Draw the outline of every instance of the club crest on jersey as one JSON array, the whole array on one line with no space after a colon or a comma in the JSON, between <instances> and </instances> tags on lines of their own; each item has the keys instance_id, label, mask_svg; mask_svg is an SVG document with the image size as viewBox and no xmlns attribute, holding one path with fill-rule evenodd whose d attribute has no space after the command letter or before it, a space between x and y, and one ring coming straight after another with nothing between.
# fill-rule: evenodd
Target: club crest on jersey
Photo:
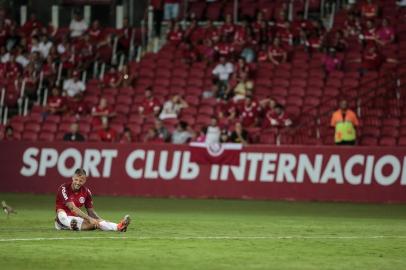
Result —
<instances>
[{"instance_id":1,"label":"club crest on jersey","mask_svg":"<svg viewBox=\"0 0 406 270\"><path fill-rule=\"evenodd\" d=\"M79 201L82 205L85 201L85 198L84 197L80 197L79 200Z\"/></svg>"}]
</instances>

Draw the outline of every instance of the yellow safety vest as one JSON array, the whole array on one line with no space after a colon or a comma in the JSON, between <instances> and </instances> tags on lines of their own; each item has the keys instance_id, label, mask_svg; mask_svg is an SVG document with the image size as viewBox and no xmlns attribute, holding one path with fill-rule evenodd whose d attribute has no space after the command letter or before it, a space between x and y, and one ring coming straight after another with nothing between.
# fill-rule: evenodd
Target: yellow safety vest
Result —
<instances>
[{"instance_id":1,"label":"yellow safety vest","mask_svg":"<svg viewBox=\"0 0 406 270\"><path fill-rule=\"evenodd\" d=\"M338 143L342 141L352 141L356 139L356 132L353 124L351 121L347 121L343 120L345 121L339 121L335 126L335 142Z\"/></svg>"}]
</instances>

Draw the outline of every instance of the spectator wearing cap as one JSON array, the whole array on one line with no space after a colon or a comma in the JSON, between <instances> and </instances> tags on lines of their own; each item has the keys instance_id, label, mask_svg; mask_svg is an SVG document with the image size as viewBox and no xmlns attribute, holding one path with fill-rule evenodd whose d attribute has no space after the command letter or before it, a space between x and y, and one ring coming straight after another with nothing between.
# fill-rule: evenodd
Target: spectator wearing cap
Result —
<instances>
[{"instance_id":1,"label":"spectator wearing cap","mask_svg":"<svg viewBox=\"0 0 406 270\"><path fill-rule=\"evenodd\" d=\"M66 133L63 138L64 141L77 142L81 142L85 140L84 136L80 133L79 132L79 125L76 123L72 123L70 127L70 132Z\"/></svg>"},{"instance_id":2,"label":"spectator wearing cap","mask_svg":"<svg viewBox=\"0 0 406 270\"><path fill-rule=\"evenodd\" d=\"M68 79L65 80L63 84L63 89L65 93L65 95L71 98L75 97L77 95L82 95L83 93L86 89L85 85L79 78L79 72L76 70L75 69L72 73L72 77Z\"/></svg>"},{"instance_id":3,"label":"spectator wearing cap","mask_svg":"<svg viewBox=\"0 0 406 270\"><path fill-rule=\"evenodd\" d=\"M75 13L70 23L69 28L70 32L70 36L73 38L77 38L81 36L87 31L88 27L88 26L81 14L77 13Z\"/></svg>"},{"instance_id":4,"label":"spectator wearing cap","mask_svg":"<svg viewBox=\"0 0 406 270\"><path fill-rule=\"evenodd\" d=\"M340 105L339 109L332 114L330 125L335 128L335 143L338 145L354 145L356 142L356 127L359 126L359 121L356 115L353 111L348 108L348 104L346 100L341 100L339 105Z\"/></svg>"}]
</instances>

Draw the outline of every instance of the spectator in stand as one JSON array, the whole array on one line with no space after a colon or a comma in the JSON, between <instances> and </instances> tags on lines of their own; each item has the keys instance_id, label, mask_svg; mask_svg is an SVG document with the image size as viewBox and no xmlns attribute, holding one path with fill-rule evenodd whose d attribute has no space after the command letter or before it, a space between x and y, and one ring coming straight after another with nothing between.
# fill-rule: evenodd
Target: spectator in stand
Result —
<instances>
[{"instance_id":1,"label":"spectator in stand","mask_svg":"<svg viewBox=\"0 0 406 270\"><path fill-rule=\"evenodd\" d=\"M208 89L204 91L203 91L202 95L202 99L214 98L218 96L218 90L219 92L218 85L215 83L213 83L210 89Z\"/></svg>"},{"instance_id":2,"label":"spectator in stand","mask_svg":"<svg viewBox=\"0 0 406 270\"><path fill-rule=\"evenodd\" d=\"M121 84L122 83L120 74L117 71L116 67L113 65L111 65L108 72L104 74L103 79L103 81L104 87L113 88L117 89Z\"/></svg>"},{"instance_id":3,"label":"spectator in stand","mask_svg":"<svg viewBox=\"0 0 406 270\"><path fill-rule=\"evenodd\" d=\"M170 133L167 128L163 125L162 120L158 119L156 119L155 122L155 126L154 126L157 133L158 138L162 140L164 142L168 142L170 139L171 134Z\"/></svg>"},{"instance_id":4,"label":"spectator in stand","mask_svg":"<svg viewBox=\"0 0 406 270\"><path fill-rule=\"evenodd\" d=\"M383 46L388 44L393 43L393 42L395 38L395 32L393 27L389 25L388 18L387 20L386 18L382 20L381 28L380 26L376 32L376 41L379 45Z\"/></svg>"},{"instance_id":5,"label":"spectator in stand","mask_svg":"<svg viewBox=\"0 0 406 270\"><path fill-rule=\"evenodd\" d=\"M158 116L159 112L160 112L161 106L158 100L154 96L153 98L152 90L150 87L145 90L145 95L144 99L138 109L140 115L148 115L153 114L154 116Z\"/></svg>"},{"instance_id":6,"label":"spectator in stand","mask_svg":"<svg viewBox=\"0 0 406 270\"><path fill-rule=\"evenodd\" d=\"M361 7L361 14L364 18L369 19L374 19L378 14L378 8L377 4L373 3L372 0L367 0Z\"/></svg>"},{"instance_id":7,"label":"spectator in stand","mask_svg":"<svg viewBox=\"0 0 406 270\"><path fill-rule=\"evenodd\" d=\"M343 52L348 48L348 44L344 36L344 33L341 31L337 31L331 41L330 46L330 47L334 48L337 52Z\"/></svg>"},{"instance_id":8,"label":"spectator in stand","mask_svg":"<svg viewBox=\"0 0 406 270\"><path fill-rule=\"evenodd\" d=\"M219 143L220 141L221 130L218 124L218 122L216 118L212 116L210 125L207 127L205 135L205 143L209 145Z\"/></svg>"},{"instance_id":9,"label":"spectator in stand","mask_svg":"<svg viewBox=\"0 0 406 270\"><path fill-rule=\"evenodd\" d=\"M224 40L228 40L232 38L236 29L236 26L234 25L232 15L229 13L225 15L225 21L219 29L221 34L224 39Z\"/></svg>"},{"instance_id":10,"label":"spectator in stand","mask_svg":"<svg viewBox=\"0 0 406 270\"><path fill-rule=\"evenodd\" d=\"M248 78L248 74L247 72L243 72L240 74L240 78L237 79L237 84L234 89L234 100L238 101L239 100L245 99L245 98L248 94L248 93L252 92L252 91L254 87L254 82Z\"/></svg>"},{"instance_id":11,"label":"spectator in stand","mask_svg":"<svg viewBox=\"0 0 406 270\"><path fill-rule=\"evenodd\" d=\"M81 95L76 95L68 104L70 113L77 117L75 118L80 118L81 116L88 115L89 113L89 109L88 105L84 100L83 96Z\"/></svg>"},{"instance_id":12,"label":"spectator in stand","mask_svg":"<svg viewBox=\"0 0 406 270\"><path fill-rule=\"evenodd\" d=\"M267 62L269 59L268 52L268 48L266 44L261 44L260 49L258 52L257 57L257 62Z\"/></svg>"},{"instance_id":13,"label":"spectator in stand","mask_svg":"<svg viewBox=\"0 0 406 270\"><path fill-rule=\"evenodd\" d=\"M92 122L93 126L98 126L102 124L103 119L107 119L108 120L116 115L112 108L109 106L108 105L106 98L101 98L98 105L92 108L91 116L92 115L93 116L93 120Z\"/></svg>"},{"instance_id":14,"label":"spectator in stand","mask_svg":"<svg viewBox=\"0 0 406 270\"><path fill-rule=\"evenodd\" d=\"M177 118L182 109L188 107L188 103L179 95L173 95L172 98L164 103L163 108L159 116L161 120Z\"/></svg>"},{"instance_id":15,"label":"spectator in stand","mask_svg":"<svg viewBox=\"0 0 406 270\"><path fill-rule=\"evenodd\" d=\"M124 127L124 131L122 136L120 140L120 143L130 143L134 142L134 138L133 137L130 129L126 127L125 129Z\"/></svg>"},{"instance_id":16,"label":"spectator in stand","mask_svg":"<svg viewBox=\"0 0 406 270\"><path fill-rule=\"evenodd\" d=\"M129 55L130 51L131 39L134 41L135 30L129 25L129 21L128 18L124 18L123 21L123 27L120 29L116 29L116 34L118 38L118 46L117 51L122 53L125 55Z\"/></svg>"},{"instance_id":17,"label":"spectator in stand","mask_svg":"<svg viewBox=\"0 0 406 270\"><path fill-rule=\"evenodd\" d=\"M206 140L207 127L203 126L203 128L202 126L198 134L198 135L195 140L197 142L204 143Z\"/></svg>"},{"instance_id":18,"label":"spectator in stand","mask_svg":"<svg viewBox=\"0 0 406 270\"><path fill-rule=\"evenodd\" d=\"M244 104L242 104L239 110L239 116L241 124L245 127L250 127L258 125L261 108L256 100L254 101L252 96L251 95L247 95L245 99Z\"/></svg>"},{"instance_id":19,"label":"spectator in stand","mask_svg":"<svg viewBox=\"0 0 406 270\"><path fill-rule=\"evenodd\" d=\"M62 114L67 111L66 110L67 108L66 104L66 100L61 94L61 92L59 88L55 87L53 87L51 92L51 96L48 97L46 109L46 113L53 114L58 114L58 115Z\"/></svg>"},{"instance_id":20,"label":"spectator in stand","mask_svg":"<svg viewBox=\"0 0 406 270\"><path fill-rule=\"evenodd\" d=\"M115 142L117 139L117 134L115 130L111 128L109 124L109 120L107 117L103 117L102 120L102 127L98 132L99 137L102 142Z\"/></svg>"},{"instance_id":21,"label":"spectator in stand","mask_svg":"<svg viewBox=\"0 0 406 270\"><path fill-rule=\"evenodd\" d=\"M14 132L14 130L12 126L6 126L4 132L4 134L2 140L5 141L12 141L16 139Z\"/></svg>"},{"instance_id":22,"label":"spectator in stand","mask_svg":"<svg viewBox=\"0 0 406 270\"><path fill-rule=\"evenodd\" d=\"M157 143L163 143L164 141L163 139L158 136L158 134L157 130L152 127L148 129L147 133L144 138L143 140L144 142Z\"/></svg>"},{"instance_id":23,"label":"spectator in stand","mask_svg":"<svg viewBox=\"0 0 406 270\"><path fill-rule=\"evenodd\" d=\"M220 42L218 43L214 46L214 50L216 54L216 56L220 58L223 57L227 58L227 59L231 58L231 57L234 52L234 47L228 41L226 37L226 36L222 35L221 38Z\"/></svg>"},{"instance_id":24,"label":"spectator in stand","mask_svg":"<svg viewBox=\"0 0 406 270\"><path fill-rule=\"evenodd\" d=\"M287 60L287 51L280 46L280 42L279 38L275 38L272 45L268 47L268 53L269 59L274 65L278 65L286 62Z\"/></svg>"},{"instance_id":25,"label":"spectator in stand","mask_svg":"<svg viewBox=\"0 0 406 270\"><path fill-rule=\"evenodd\" d=\"M76 123L72 123L70 127L70 132L66 133L63 138L63 141L77 142L81 142L85 140L85 139L83 135L79 133L79 125Z\"/></svg>"},{"instance_id":26,"label":"spectator in stand","mask_svg":"<svg viewBox=\"0 0 406 270\"><path fill-rule=\"evenodd\" d=\"M359 36L360 41L362 42L364 46L374 46L376 41L376 30L372 21L370 20L369 19L366 23L366 27L365 28Z\"/></svg>"},{"instance_id":27,"label":"spectator in stand","mask_svg":"<svg viewBox=\"0 0 406 270\"><path fill-rule=\"evenodd\" d=\"M269 120L265 122L265 127L276 127L280 128L292 126L292 122L286 114L282 105L278 104L274 107L274 109L273 110L269 110L266 115L266 119Z\"/></svg>"},{"instance_id":28,"label":"spectator in stand","mask_svg":"<svg viewBox=\"0 0 406 270\"><path fill-rule=\"evenodd\" d=\"M44 63L42 67L43 77L44 83L49 86L53 85L55 84L56 76L56 69L53 57L50 55L46 58L46 62Z\"/></svg>"},{"instance_id":29,"label":"spectator in stand","mask_svg":"<svg viewBox=\"0 0 406 270\"><path fill-rule=\"evenodd\" d=\"M42 58L45 59L47 58L50 52L53 45L52 41L49 40L47 35L41 35L40 38L40 40L38 48Z\"/></svg>"},{"instance_id":30,"label":"spectator in stand","mask_svg":"<svg viewBox=\"0 0 406 270\"><path fill-rule=\"evenodd\" d=\"M129 87L133 85L134 77L134 76L129 70L129 66L127 65L123 65L120 71L119 70L119 74L121 82L121 87Z\"/></svg>"},{"instance_id":31,"label":"spectator in stand","mask_svg":"<svg viewBox=\"0 0 406 270\"><path fill-rule=\"evenodd\" d=\"M42 24L37 18L35 13L31 13L29 18L21 28L20 31L26 36L30 36L34 31L38 31L41 27L42 29Z\"/></svg>"},{"instance_id":32,"label":"spectator in stand","mask_svg":"<svg viewBox=\"0 0 406 270\"><path fill-rule=\"evenodd\" d=\"M218 81L219 88L222 90L223 89L228 85L228 80L229 82L230 77L234 70L233 64L229 62L226 62L226 58L223 56L220 57L220 62L216 65L212 72L212 73L216 78Z\"/></svg>"},{"instance_id":33,"label":"spectator in stand","mask_svg":"<svg viewBox=\"0 0 406 270\"><path fill-rule=\"evenodd\" d=\"M81 14L80 14L77 12L74 14L69 26L70 34L71 37L73 38L77 38L81 36L87 31L88 27L88 26Z\"/></svg>"},{"instance_id":34,"label":"spectator in stand","mask_svg":"<svg viewBox=\"0 0 406 270\"><path fill-rule=\"evenodd\" d=\"M183 32L179 22L175 22L173 27L169 32L167 36L167 39L169 43L175 46L180 44L180 43L183 39Z\"/></svg>"},{"instance_id":35,"label":"spectator in stand","mask_svg":"<svg viewBox=\"0 0 406 270\"><path fill-rule=\"evenodd\" d=\"M330 48L324 58L323 61L324 71L325 69L326 74L330 74L333 71L341 69L341 63L340 59L336 56L336 53L334 48Z\"/></svg>"},{"instance_id":36,"label":"spectator in stand","mask_svg":"<svg viewBox=\"0 0 406 270\"><path fill-rule=\"evenodd\" d=\"M184 144L190 142L190 140L194 137L193 133L189 130L188 125L186 122L182 121L180 121L177 126L173 133L171 138L171 142L174 144Z\"/></svg>"},{"instance_id":37,"label":"spectator in stand","mask_svg":"<svg viewBox=\"0 0 406 270\"><path fill-rule=\"evenodd\" d=\"M164 0L149 0L149 5L153 7L154 28L154 31L155 37L159 38L161 34L161 26L163 18L163 16Z\"/></svg>"},{"instance_id":38,"label":"spectator in stand","mask_svg":"<svg viewBox=\"0 0 406 270\"><path fill-rule=\"evenodd\" d=\"M348 104L346 100L341 100L339 105L341 105L339 109L333 113L331 120L331 126L335 128L335 141L336 145L354 145L356 142L356 129L359 125L359 121L356 115L352 110L348 109Z\"/></svg>"},{"instance_id":39,"label":"spectator in stand","mask_svg":"<svg viewBox=\"0 0 406 270\"><path fill-rule=\"evenodd\" d=\"M174 20L178 19L179 12L180 0L164 0L164 19L167 20Z\"/></svg>"},{"instance_id":40,"label":"spectator in stand","mask_svg":"<svg viewBox=\"0 0 406 270\"><path fill-rule=\"evenodd\" d=\"M103 34L102 29L98 20L96 20L92 22L91 27L85 32L88 34L90 42L93 44L97 44L101 42L103 38Z\"/></svg>"},{"instance_id":41,"label":"spectator in stand","mask_svg":"<svg viewBox=\"0 0 406 270\"><path fill-rule=\"evenodd\" d=\"M234 129L228 139L229 142L236 143L240 143L247 146L249 138L248 133L244 128L243 130L243 124L242 126L241 122L236 122L234 126Z\"/></svg>"},{"instance_id":42,"label":"spectator in stand","mask_svg":"<svg viewBox=\"0 0 406 270\"><path fill-rule=\"evenodd\" d=\"M86 89L85 84L80 80L79 79L79 72L76 70L75 69L72 73L72 77L68 79L65 80L63 84L63 88L65 95L71 98L72 98L78 95L82 95L83 93Z\"/></svg>"},{"instance_id":43,"label":"spectator in stand","mask_svg":"<svg viewBox=\"0 0 406 270\"><path fill-rule=\"evenodd\" d=\"M361 59L352 60L355 62L361 62L363 67L359 70L361 74L365 73L369 71L378 71L383 63L386 62L393 63L397 63L397 60L395 59L390 58L386 58L377 50L376 46L372 45L365 49Z\"/></svg>"},{"instance_id":44,"label":"spectator in stand","mask_svg":"<svg viewBox=\"0 0 406 270\"><path fill-rule=\"evenodd\" d=\"M12 54L10 57L9 63L8 61L6 64L6 77L10 80L15 80L20 77L21 73L21 70L18 64L16 63L15 58Z\"/></svg>"}]
</instances>

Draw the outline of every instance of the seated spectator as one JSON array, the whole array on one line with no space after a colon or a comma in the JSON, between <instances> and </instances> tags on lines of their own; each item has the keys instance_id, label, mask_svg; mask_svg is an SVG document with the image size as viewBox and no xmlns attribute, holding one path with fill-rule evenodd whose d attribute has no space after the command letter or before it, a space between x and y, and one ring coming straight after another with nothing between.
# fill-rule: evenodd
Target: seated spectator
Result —
<instances>
[{"instance_id":1,"label":"seated spectator","mask_svg":"<svg viewBox=\"0 0 406 270\"><path fill-rule=\"evenodd\" d=\"M90 27L87 31L88 35L89 35L90 41L93 44L98 44L102 39L102 30L100 26L100 22L98 20L94 20L96 21L93 21Z\"/></svg>"},{"instance_id":2,"label":"seated spectator","mask_svg":"<svg viewBox=\"0 0 406 270\"><path fill-rule=\"evenodd\" d=\"M79 118L84 115L88 115L89 113L89 109L88 105L84 100L83 96L79 95L78 95L69 101L68 105L70 113L74 115L78 118Z\"/></svg>"},{"instance_id":3,"label":"seated spectator","mask_svg":"<svg viewBox=\"0 0 406 270\"><path fill-rule=\"evenodd\" d=\"M157 130L152 127L148 129L147 133L144 138L143 141L146 142L159 143L163 143L164 141L163 139L159 137Z\"/></svg>"},{"instance_id":4,"label":"seated spectator","mask_svg":"<svg viewBox=\"0 0 406 270\"><path fill-rule=\"evenodd\" d=\"M342 31L337 31L332 39L330 43L330 47L334 48L337 52L343 52L347 49L348 45L347 41L346 40Z\"/></svg>"},{"instance_id":5,"label":"seated spectator","mask_svg":"<svg viewBox=\"0 0 406 270\"><path fill-rule=\"evenodd\" d=\"M53 43L49 40L47 35L41 35L40 40L40 44L39 42L38 48L42 58L45 59L47 58L53 45Z\"/></svg>"},{"instance_id":6,"label":"seated spectator","mask_svg":"<svg viewBox=\"0 0 406 270\"><path fill-rule=\"evenodd\" d=\"M190 131L189 130L188 125L186 122L182 121L180 121L177 126L173 133L171 138L171 142L174 144L184 144L190 142L190 141L193 137L193 133Z\"/></svg>"},{"instance_id":7,"label":"seated spectator","mask_svg":"<svg viewBox=\"0 0 406 270\"><path fill-rule=\"evenodd\" d=\"M376 46L368 46L364 51L361 59L352 60L355 62L360 62L362 63L362 67L360 70L361 73L365 73L369 71L378 71L383 63L386 62L393 63L397 63L397 60L395 59L390 58L386 58L377 50Z\"/></svg>"},{"instance_id":8,"label":"seated spectator","mask_svg":"<svg viewBox=\"0 0 406 270\"><path fill-rule=\"evenodd\" d=\"M147 88L145 91L145 95L144 99L138 109L140 115L148 115L152 114L156 117L159 113L161 108L161 106L158 100L154 96L153 98L152 90L151 88Z\"/></svg>"},{"instance_id":9,"label":"seated spectator","mask_svg":"<svg viewBox=\"0 0 406 270\"><path fill-rule=\"evenodd\" d=\"M225 15L225 22L221 25L220 29L219 29L222 36L227 39L233 37L236 27L233 22L233 19L230 13L229 13Z\"/></svg>"},{"instance_id":10,"label":"seated spectator","mask_svg":"<svg viewBox=\"0 0 406 270\"><path fill-rule=\"evenodd\" d=\"M31 13L29 18L28 19L21 28L20 31L23 32L24 35L29 36L35 31L37 31L42 27L42 23L38 20L35 13Z\"/></svg>"},{"instance_id":11,"label":"seated spectator","mask_svg":"<svg viewBox=\"0 0 406 270\"><path fill-rule=\"evenodd\" d=\"M203 99L212 98L213 98L217 97L218 93L218 85L214 83L213 83L211 87L212 88L204 91L203 90L202 97Z\"/></svg>"},{"instance_id":12,"label":"seated spectator","mask_svg":"<svg viewBox=\"0 0 406 270\"><path fill-rule=\"evenodd\" d=\"M92 122L93 126L99 126L101 123L102 125L102 120L105 119L109 120L111 118L115 116L115 112L113 110L110 106L109 107L107 101L105 98L101 98L98 105L92 108L91 116L92 115L93 116L93 120Z\"/></svg>"},{"instance_id":13,"label":"seated spectator","mask_svg":"<svg viewBox=\"0 0 406 270\"><path fill-rule=\"evenodd\" d=\"M356 115L352 110L348 109L348 104L346 100L342 100L340 103L340 108L333 113L331 120L331 126L335 128L335 143L338 145L354 145L356 141L356 127L359 126L359 121Z\"/></svg>"},{"instance_id":14,"label":"seated spectator","mask_svg":"<svg viewBox=\"0 0 406 270\"><path fill-rule=\"evenodd\" d=\"M81 36L87 31L88 27L88 26L83 17L79 13L75 13L69 25L70 35L72 38L76 38Z\"/></svg>"},{"instance_id":15,"label":"seated spectator","mask_svg":"<svg viewBox=\"0 0 406 270\"><path fill-rule=\"evenodd\" d=\"M120 143L131 143L135 141L133 137L130 129L126 128L125 128L122 136L120 140Z\"/></svg>"},{"instance_id":16,"label":"seated spectator","mask_svg":"<svg viewBox=\"0 0 406 270\"><path fill-rule=\"evenodd\" d=\"M267 122L265 122L265 127L278 127L278 128L291 126L292 122L286 114L282 105L278 104L277 104L274 109L275 110L270 110L266 115Z\"/></svg>"},{"instance_id":17,"label":"seated spectator","mask_svg":"<svg viewBox=\"0 0 406 270\"><path fill-rule=\"evenodd\" d=\"M79 133L79 125L76 123L72 123L70 127L70 132L66 133L63 138L64 141L79 142L81 142L85 140L84 136L83 135Z\"/></svg>"},{"instance_id":18,"label":"seated spectator","mask_svg":"<svg viewBox=\"0 0 406 270\"><path fill-rule=\"evenodd\" d=\"M4 132L4 134L2 140L5 141L12 141L16 139L13 128L11 127L13 126L6 126Z\"/></svg>"},{"instance_id":19,"label":"seated spectator","mask_svg":"<svg viewBox=\"0 0 406 270\"><path fill-rule=\"evenodd\" d=\"M216 65L212 72L212 73L216 78L221 89L222 88L228 84L230 77L234 70L233 64L229 62L226 62L226 58L223 56L221 56L220 59L219 63Z\"/></svg>"},{"instance_id":20,"label":"seated spectator","mask_svg":"<svg viewBox=\"0 0 406 270\"><path fill-rule=\"evenodd\" d=\"M117 134L115 130L111 128L109 124L109 120L107 117L103 117L102 120L102 127L98 132L99 137L102 142L115 142L117 139Z\"/></svg>"},{"instance_id":21,"label":"seated spectator","mask_svg":"<svg viewBox=\"0 0 406 270\"><path fill-rule=\"evenodd\" d=\"M107 73L104 74L103 81L104 87L117 88L121 85L121 77L119 73L117 72L116 67L112 65Z\"/></svg>"},{"instance_id":22,"label":"seated spectator","mask_svg":"<svg viewBox=\"0 0 406 270\"><path fill-rule=\"evenodd\" d=\"M236 143L240 143L247 146L249 138L248 137L248 132L244 129L243 128L243 124L242 126L241 122L236 122L234 126L234 129L228 139L229 142Z\"/></svg>"},{"instance_id":23,"label":"seated spectator","mask_svg":"<svg viewBox=\"0 0 406 270\"><path fill-rule=\"evenodd\" d=\"M234 89L234 97L233 99L238 101L243 99L246 97L247 93L252 91L254 87L254 85L253 81L248 78L248 75L245 71L243 74L242 72L239 79L237 79L237 84Z\"/></svg>"},{"instance_id":24,"label":"seated spectator","mask_svg":"<svg viewBox=\"0 0 406 270\"><path fill-rule=\"evenodd\" d=\"M49 96L47 101L46 112L52 114L63 114L66 110L67 108L66 103L66 99L62 96L59 88L55 87L53 87L51 93L51 95Z\"/></svg>"},{"instance_id":25,"label":"seated spectator","mask_svg":"<svg viewBox=\"0 0 406 270\"><path fill-rule=\"evenodd\" d=\"M215 53L216 51L216 56L220 57L219 58L223 57L228 58L231 56L234 51L234 47L230 44L225 36L222 36L220 42L215 45L214 48Z\"/></svg>"},{"instance_id":26,"label":"seated spectator","mask_svg":"<svg viewBox=\"0 0 406 270\"><path fill-rule=\"evenodd\" d=\"M259 51L257 55L257 62L267 62L269 60L268 49L266 44L262 44Z\"/></svg>"},{"instance_id":27,"label":"seated spectator","mask_svg":"<svg viewBox=\"0 0 406 270\"><path fill-rule=\"evenodd\" d=\"M339 70L341 67L341 62L339 58L336 55L335 49L331 48L330 48L325 56L323 60L323 64L325 72L328 74L332 72L332 71Z\"/></svg>"},{"instance_id":28,"label":"seated spectator","mask_svg":"<svg viewBox=\"0 0 406 270\"><path fill-rule=\"evenodd\" d=\"M76 70L72 72L72 77L68 79L65 80L63 84L63 89L65 93L65 95L71 98L75 97L77 95L82 95L83 93L86 89L85 85L79 78L79 72Z\"/></svg>"},{"instance_id":29,"label":"seated spectator","mask_svg":"<svg viewBox=\"0 0 406 270\"><path fill-rule=\"evenodd\" d=\"M310 54L314 52L320 51L323 45L323 36L316 30L310 33L306 39L305 43L307 50Z\"/></svg>"},{"instance_id":30,"label":"seated spectator","mask_svg":"<svg viewBox=\"0 0 406 270\"><path fill-rule=\"evenodd\" d=\"M197 142L204 143L206 140L207 127L204 126L203 128L202 126L198 134L198 135L195 140Z\"/></svg>"},{"instance_id":31,"label":"seated spectator","mask_svg":"<svg viewBox=\"0 0 406 270\"><path fill-rule=\"evenodd\" d=\"M365 28L359 36L360 41L366 46L374 46L376 41L376 30L372 21L368 20L366 23L366 27Z\"/></svg>"},{"instance_id":32,"label":"seated spectator","mask_svg":"<svg viewBox=\"0 0 406 270\"><path fill-rule=\"evenodd\" d=\"M388 20L386 18L382 20L382 25L378 29L376 32L376 41L378 44L383 46L387 44L393 43L395 36L395 31L393 27L389 25Z\"/></svg>"},{"instance_id":33,"label":"seated spectator","mask_svg":"<svg viewBox=\"0 0 406 270\"><path fill-rule=\"evenodd\" d=\"M170 44L174 45L178 45L183 39L183 32L179 23L177 22L176 22L173 27L169 32L167 36L167 39Z\"/></svg>"},{"instance_id":34,"label":"seated spectator","mask_svg":"<svg viewBox=\"0 0 406 270\"><path fill-rule=\"evenodd\" d=\"M182 109L188 107L188 103L179 95L173 95L172 98L164 103L163 108L159 116L160 119L162 120L166 119L177 118Z\"/></svg>"},{"instance_id":35,"label":"seated spectator","mask_svg":"<svg viewBox=\"0 0 406 270\"><path fill-rule=\"evenodd\" d=\"M281 47L279 38L275 38L273 44L269 46L268 51L268 55L269 59L274 65L278 65L286 62L287 58L287 54L286 50Z\"/></svg>"},{"instance_id":36,"label":"seated spectator","mask_svg":"<svg viewBox=\"0 0 406 270\"><path fill-rule=\"evenodd\" d=\"M245 99L244 104L240 107L239 112L239 118L241 123L244 127L248 127L255 126L258 124L261 108L258 103L258 102L254 101L252 96L251 95L247 95Z\"/></svg>"},{"instance_id":37,"label":"seated spectator","mask_svg":"<svg viewBox=\"0 0 406 270\"><path fill-rule=\"evenodd\" d=\"M214 116L213 118L212 116L210 125L207 127L205 135L205 143L210 145L211 144L215 144L220 142L221 129L219 127L217 119Z\"/></svg>"},{"instance_id":38,"label":"seated spectator","mask_svg":"<svg viewBox=\"0 0 406 270\"><path fill-rule=\"evenodd\" d=\"M168 142L170 139L171 134L170 133L167 128L163 125L162 120L158 119L156 119L155 122L155 126L154 126L157 133L158 138L162 140L164 142Z\"/></svg>"}]
</instances>

